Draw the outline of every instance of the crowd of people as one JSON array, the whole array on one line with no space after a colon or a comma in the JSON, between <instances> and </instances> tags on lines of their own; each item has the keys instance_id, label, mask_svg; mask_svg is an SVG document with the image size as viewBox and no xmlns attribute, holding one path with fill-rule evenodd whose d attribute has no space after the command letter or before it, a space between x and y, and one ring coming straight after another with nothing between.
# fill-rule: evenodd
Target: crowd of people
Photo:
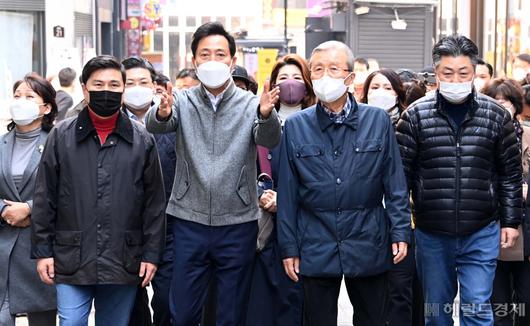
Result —
<instances>
[{"instance_id":1,"label":"crowd of people","mask_svg":"<svg viewBox=\"0 0 530 326\"><path fill-rule=\"evenodd\" d=\"M258 97L258 83L237 63L235 39L218 23L205 23L194 32L191 48L193 68L180 70L173 83L143 58L131 57L120 61L111 56L97 56L86 63L79 78L70 67L59 71L60 89L34 72L13 84L13 100L9 108L12 119L0 141L0 215L0 325L15 325L16 316L26 315L30 325L84 325L94 304L96 325L336 326L338 297L343 281L354 310L352 321L355 326L452 325L456 315L462 325L530 325L530 223L526 208L530 154L530 54L520 54L514 62L513 78L496 78L492 66L479 58L477 46L468 38L458 35L441 38L432 49L433 66L419 72L381 68L375 59L356 58L347 44L329 40L313 49L310 59L291 54L278 58ZM84 100L74 104L71 94L77 77L80 82ZM145 287L154 289L151 302Z\"/></svg>"}]
</instances>

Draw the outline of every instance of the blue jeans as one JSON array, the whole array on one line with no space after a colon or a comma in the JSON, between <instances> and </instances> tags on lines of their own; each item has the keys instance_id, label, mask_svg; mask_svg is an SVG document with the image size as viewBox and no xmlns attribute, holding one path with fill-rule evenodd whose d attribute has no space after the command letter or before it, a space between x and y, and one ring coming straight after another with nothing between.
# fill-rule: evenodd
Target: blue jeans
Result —
<instances>
[{"instance_id":1,"label":"blue jeans","mask_svg":"<svg viewBox=\"0 0 530 326\"><path fill-rule=\"evenodd\" d=\"M500 241L500 230L498 222L492 222L487 226L470 235L458 237L437 234L416 230L416 254L418 274L423 286L425 305L425 320L426 326L442 326L453 325L452 314L460 316L460 324L464 326L479 325L493 325L493 314L490 299L492 292ZM460 308L452 306L460 283Z\"/></svg>"},{"instance_id":2,"label":"blue jeans","mask_svg":"<svg viewBox=\"0 0 530 326\"><path fill-rule=\"evenodd\" d=\"M95 316L96 326L112 325L115 326L127 326L134 302L137 289L137 285L80 285L56 284L57 296L57 307L61 326L75 326L88 325L88 319L92 304L93 299L96 311Z\"/></svg>"}]
</instances>

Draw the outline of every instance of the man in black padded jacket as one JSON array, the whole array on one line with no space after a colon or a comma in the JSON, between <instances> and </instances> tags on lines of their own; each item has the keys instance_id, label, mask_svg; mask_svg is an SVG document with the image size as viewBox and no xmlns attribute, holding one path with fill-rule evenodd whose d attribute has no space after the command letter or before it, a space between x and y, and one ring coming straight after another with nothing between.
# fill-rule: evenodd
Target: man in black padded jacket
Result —
<instances>
[{"instance_id":1,"label":"man in black padded jacket","mask_svg":"<svg viewBox=\"0 0 530 326\"><path fill-rule=\"evenodd\" d=\"M425 325L453 325L452 315L455 308L464 325L493 325L493 315L490 300L499 247L512 247L518 236L517 228L521 221L522 207L521 158L510 114L492 99L477 92L472 87L479 50L472 41L462 36L450 36L442 39L434 46L432 53L438 85L438 91L413 103L403 115L397 127L397 135L401 150L405 170L412 196L416 227L417 259L418 273L422 282L425 300ZM460 307L453 307L453 301L457 293L457 280L460 285Z\"/></svg>"}]
</instances>

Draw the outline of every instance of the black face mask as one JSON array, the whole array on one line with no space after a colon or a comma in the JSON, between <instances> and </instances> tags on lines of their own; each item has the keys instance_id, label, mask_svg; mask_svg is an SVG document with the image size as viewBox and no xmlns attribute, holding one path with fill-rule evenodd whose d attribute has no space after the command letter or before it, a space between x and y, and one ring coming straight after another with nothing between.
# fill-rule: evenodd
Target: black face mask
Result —
<instances>
[{"instance_id":1,"label":"black face mask","mask_svg":"<svg viewBox=\"0 0 530 326\"><path fill-rule=\"evenodd\" d=\"M89 91L90 98L89 105L93 112L99 116L103 117L107 117L111 116L117 112L121 109L122 92L103 91Z\"/></svg>"}]
</instances>

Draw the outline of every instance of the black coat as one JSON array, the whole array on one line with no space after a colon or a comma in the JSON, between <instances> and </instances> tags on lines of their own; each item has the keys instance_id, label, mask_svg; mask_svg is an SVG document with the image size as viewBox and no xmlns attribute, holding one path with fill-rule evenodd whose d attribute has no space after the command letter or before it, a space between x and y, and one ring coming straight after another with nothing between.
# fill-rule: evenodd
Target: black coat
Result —
<instances>
[{"instance_id":1,"label":"black coat","mask_svg":"<svg viewBox=\"0 0 530 326\"><path fill-rule=\"evenodd\" d=\"M140 281L138 277L140 262L159 263L163 251L165 235L165 195L160 165L154 138L139 124L130 120L125 113L120 113L115 129L102 147L86 108L76 118L68 119L60 123L50 132L39 167L32 217L32 258L54 257L55 267L55 282L80 285L103 284L134 284Z\"/></svg>"},{"instance_id":2,"label":"black coat","mask_svg":"<svg viewBox=\"0 0 530 326\"><path fill-rule=\"evenodd\" d=\"M397 133L409 186L412 192L413 208L416 226L422 230L452 235L467 235L479 230L495 220L500 219L501 226L517 228L521 221L522 205L522 179L521 156L510 114L489 97L475 92L470 102L471 106L459 129L444 110L442 95L424 97L411 105L404 113L397 127Z\"/></svg>"}]
</instances>

